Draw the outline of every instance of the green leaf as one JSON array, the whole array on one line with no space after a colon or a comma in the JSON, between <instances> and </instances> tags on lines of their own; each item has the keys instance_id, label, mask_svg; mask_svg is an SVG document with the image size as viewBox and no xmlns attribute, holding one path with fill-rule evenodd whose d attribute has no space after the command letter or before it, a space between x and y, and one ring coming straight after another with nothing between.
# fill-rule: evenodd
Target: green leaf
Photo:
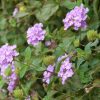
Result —
<instances>
[{"instance_id":1,"label":"green leaf","mask_svg":"<svg viewBox=\"0 0 100 100\"><path fill-rule=\"evenodd\" d=\"M38 67L34 67L34 70L39 72L40 71L44 71L46 68L42 66L43 67L39 66Z\"/></svg>"},{"instance_id":2,"label":"green leaf","mask_svg":"<svg viewBox=\"0 0 100 100\"><path fill-rule=\"evenodd\" d=\"M26 12L18 12L15 17L16 18L21 18L26 16L30 13Z\"/></svg>"},{"instance_id":3,"label":"green leaf","mask_svg":"<svg viewBox=\"0 0 100 100\"><path fill-rule=\"evenodd\" d=\"M31 1L29 2L31 6L31 8L38 8L42 6L40 5L42 5L40 1L33 0L29 0Z\"/></svg>"},{"instance_id":4,"label":"green leaf","mask_svg":"<svg viewBox=\"0 0 100 100\"><path fill-rule=\"evenodd\" d=\"M94 0L93 3L93 7L95 18L95 19L99 20L98 10L99 4L99 0Z\"/></svg>"},{"instance_id":5,"label":"green leaf","mask_svg":"<svg viewBox=\"0 0 100 100\"><path fill-rule=\"evenodd\" d=\"M77 64L77 68L78 70L80 66L85 60L83 58L78 58Z\"/></svg>"},{"instance_id":6,"label":"green leaf","mask_svg":"<svg viewBox=\"0 0 100 100\"><path fill-rule=\"evenodd\" d=\"M92 44L91 42L91 47L94 47L92 46L96 47L99 42L99 40L97 38Z\"/></svg>"},{"instance_id":7,"label":"green leaf","mask_svg":"<svg viewBox=\"0 0 100 100\"><path fill-rule=\"evenodd\" d=\"M41 64L43 65L39 65L36 67L35 65L34 70L37 71L44 71L46 69L45 65Z\"/></svg>"},{"instance_id":8,"label":"green leaf","mask_svg":"<svg viewBox=\"0 0 100 100\"><path fill-rule=\"evenodd\" d=\"M63 42L59 44L57 48L56 49L55 54L57 57L62 56L60 55L67 53L65 52L69 52L73 50L74 48L74 46L72 44L75 38L75 36L71 37L69 37L63 38Z\"/></svg>"},{"instance_id":9,"label":"green leaf","mask_svg":"<svg viewBox=\"0 0 100 100\"><path fill-rule=\"evenodd\" d=\"M58 91L50 90L52 91L48 91L47 94L43 99L44 100L53 100L53 95Z\"/></svg>"},{"instance_id":10,"label":"green leaf","mask_svg":"<svg viewBox=\"0 0 100 100\"><path fill-rule=\"evenodd\" d=\"M36 66L39 66L42 61L42 58L40 57L36 58L33 58L32 64Z\"/></svg>"},{"instance_id":11,"label":"green leaf","mask_svg":"<svg viewBox=\"0 0 100 100\"><path fill-rule=\"evenodd\" d=\"M0 75L0 88L2 88L4 86L5 82L5 81Z\"/></svg>"},{"instance_id":12,"label":"green leaf","mask_svg":"<svg viewBox=\"0 0 100 100\"><path fill-rule=\"evenodd\" d=\"M88 67L89 63L86 61L85 63L81 65L78 71L81 82L82 83L86 83L90 82L92 78L89 72L89 68Z\"/></svg>"},{"instance_id":13,"label":"green leaf","mask_svg":"<svg viewBox=\"0 0 100 100\"><path fill-rule=\"evenodd\" d=\"M63 6L69 9L72 9L76 6L80 6L80 5L82 2L82 0L78 0L77 2L73 2L66 0L62 0L61 5L62 6Z\"/></svg>"},{"instance_id":14,"label":"green leaf","mask_svg":"<svg viewBox=\"0 0 100 100\"><path fill-rule=\"evenodd\" d=\"M42 43L40 43L36 46L35 47L35 51L34 51L36 56L40 55L39 56L41 55L42 47Z\"/></svg>"},{"instance_id":15,"label":"green leaf","mask_svg":"<svg viewBox=\"0 0 100 100\"><path fill-rule=\"evenodd\" d=\"M78 48L76 49L78 57L78 58L82 58L80 57L85 58L86 54L85 53L82 49Z\"/></svg>"},{"instance_id":16,"label":"green leaf","mask_svg":"<svg viewBox=\"0 0 100 100\"><path fill-rule=\"evenodd\" d=\"M33 67L32 68L36 71L44 71L46 69L44 65L42 63L42 58L34 58L32 63L33 65Z\"/></svg>"},{"instance_id":17,"label":"green leaf","mask_svg":"<svg viewBox=\"0 0 100 100\"><path fill-rule=\"evenodd\" d=\"M56 4L52 2L48 2L47 4L43 5L43 6L41 9L37 10L36 10L35 14L38 20L41 22L47 21L53 14L56 14L54 13L58 10L59 6Z\"/></svg>"},{"instance_id":18,"label":"green leaf","mask_svg":"<svg viewBox=\"0 0 100 100\"><path fill-rule=\"evenodd\" d=\"M90 55L91 53L91 43L88 43L85 47L85 52Z\"/></svg>"},{"instance_id":19,"label":"green leaf","mask_svg":"<svg viewBox=\"0 0 100 100\"><path fill-rule=\"evenodd\" d=\"M5 29L7 20L5 19L7 18L0 18L0 28L1 30Z\"/></svg>"},{"instance_id":20,"label":"green leaf","mask_svg":"<svg viewBox=\"0 0 100 100\"><path fill-rule=\"evenodd\" d=\"M57 78L58 77L51 77L50 82L50 84L48 84L47 91L50 91L51 89L53 84Z\"/></svg>"},{"instance_id":21,"label":"green leaf","mask_svg":"<svg viewBox=\"0 0 100 100\"><path fill-rule=\"evenodd\" d=\"M31 89L31 87L34 82L35 81L29 81L25 84L24 88L25 86L24 90L26 93L27 94L28 94L30 89Z\"/></svg>"},{"instance_id":22,"label":"green leaf","mask_svg":"<svg viewBox=\"0 0 100 100\"><path fill-rule=\"evenodd\" d=\"M9 21L9 22L12 27L16 27L16 23L17 24L15 19L14 18L10 18Z\"/></svg>"},{"instance_id":23,"label":"green leaf","mask_svg":"<svg viewBox=\"0 0 100 100\"><path fill-rule=\"evenodd\" d=\"M11 68L12 67L8 66L5 71L5 75L8 76L11 74Z\"/></svg>"},{"instance_id":24,"label":"green leaf","mask_svg":"<svg viewBox=\"0 0 100 100\"><path fill-rule=\"evenodd\" d=\"M28 68L28 66L24 64L21 66L20 74L19 72L20 79L21 78L23 78Z\"/></svg>"},{"instance_id":25,"label":"green leaf","mask_svg":"<svg viewBox=\"0 0 100 100\"><path fill-rule=\"evenodd\" d=\"M30 47L27 47L25 50L25 54L24 52L25 58L25 62L29 63L31 58L31 54L32 52Z\"/></svg>"}]
</instances>

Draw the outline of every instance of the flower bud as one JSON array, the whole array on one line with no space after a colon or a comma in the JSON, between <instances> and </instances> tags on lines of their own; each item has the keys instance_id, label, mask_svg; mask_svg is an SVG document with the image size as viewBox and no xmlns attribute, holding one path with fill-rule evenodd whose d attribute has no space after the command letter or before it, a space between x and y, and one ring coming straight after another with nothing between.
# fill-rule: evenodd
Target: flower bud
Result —
<instances>
[{"instance_id":1,"label":"flower bud","mask_svg":"<svg viewBox=\"0 0 100 100\"><path fill-rule=\"evenodd\" d=\"M22 89L15 89L13 94L15 98L21 98L19 99L23 98L23 93Z\"/></svg>"},{"instance_id":2,"label":"flower bud","mask_svg":"<svg viewBox=\"0 0 100 100\"><path fill-rule=\"evenodd\" d=\"M15 72L18 76L20 70L19 70L18 66L15 70Z\"/></svg>"},{"instance_id":3,"label":"flower bud","mask_svg":"<svg viewBox=\"0 0 100 100\"><path fill-rule=\"evenodd\" d=\"M74 42L74 46L77 47L81 44L80 43L79 39L76 39Z\"/></svg>"},{"instance_id":4,"label":"flower bud","mask_svg":"<svg viewBox=\"0 0 100 100\"><path fill-rule=\"evenodd\" d=\"M87 32L87 37L89 41L91 41L95 40L98 36L97 31L91 30Z\"/></svg>"},{"instance_id":5,"label":"flower bud","mask_svg":"<svg viewBox=\"0 0 100 100\"><path fill-rule=\"evenodd\" d=\"M23 5L22 4L19 8L20 13L21 12L25 12L26 11L26 7Z\"/></svg>"},{"instance_id":6,"label":"flower bud","mask_svg":"<svg viewBox=\"0 0 100 100\"><path fill-rule=\"evenodd\" d=\"M50 65L54 64L55 60L55 56L46 56L48 57L44 57L43 61L45 65Z\"/></svg>"}]
</instances>

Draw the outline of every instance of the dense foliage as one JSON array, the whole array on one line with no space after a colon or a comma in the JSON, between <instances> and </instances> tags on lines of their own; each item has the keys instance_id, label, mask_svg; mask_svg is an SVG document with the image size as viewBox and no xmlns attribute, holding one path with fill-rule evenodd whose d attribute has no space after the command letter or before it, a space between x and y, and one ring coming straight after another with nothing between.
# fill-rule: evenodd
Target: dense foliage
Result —
<instances>
[{"instance_id":1,"label":"dense foliage","mask_svg":"<svg viewBox=\"0 0 100 100\"><path fill-rule=\"evenodd\" d=\"M100 0L1 0L0 3L0 100L100 100L100 33Z\"/></svg>"}]
</instances>

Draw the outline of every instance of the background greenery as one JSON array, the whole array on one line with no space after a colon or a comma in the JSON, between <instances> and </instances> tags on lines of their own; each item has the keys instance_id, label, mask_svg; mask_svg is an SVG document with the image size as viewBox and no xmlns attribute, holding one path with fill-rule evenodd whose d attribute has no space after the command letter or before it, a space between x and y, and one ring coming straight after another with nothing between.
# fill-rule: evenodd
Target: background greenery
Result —
<instances>
[{"instance_id":1,"label":"background greenery","mask_svg":"<svg viewBox=\"0 0 100 100\"><path fill-rule=\"evenodd\" d=\"M31 95L31 99L34 100L100 100L100 33L100 0L0 0L0 45L2 45L6 43L12 44L16 44L17 48L20 53L19 57L16 60L16 72L19 76L19 80L18 85L15 90L20 90L19 94L15 95L15 93L11 94L7 92L5 83L0 77L0 100L24 100L25 96ZM73 68L75 73L73 77L67 81L65 85L62 85L60 81L56 76L52 79L50 84L48 86L43 83L42 80L42 75L44 70L46 69L47 65L51 64L55 62L57 58L66 52L70 54L72 54L75 50L77 53L72 59L73 64ZM65 17L66 13L72 9L76 6L78 6L82 3L87 7L89 8L87 23L88 26L86 30L84 30L74 31L73 29L69 29L65 32L64 29L62 21ZM44 26L44 29L46 29L46 36L45 40L36 47L29 46L27 43L26 34L27 28L33 25L38 22L42 22ZM19 8L19 11L15 17L12 16L13 12L15 8ZM51 45L47 47L45 45L46 40L47 41L51 41ZM58 68L60 64L56 64L56 68Z\"/></svg>"}]
</instances>

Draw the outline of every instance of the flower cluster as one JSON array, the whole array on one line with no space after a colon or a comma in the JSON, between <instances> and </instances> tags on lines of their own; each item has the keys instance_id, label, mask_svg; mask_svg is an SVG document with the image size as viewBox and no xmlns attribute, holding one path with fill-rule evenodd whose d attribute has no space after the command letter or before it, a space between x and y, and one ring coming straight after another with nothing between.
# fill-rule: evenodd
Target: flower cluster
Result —
<instances>
[{"instance_id":1,"label":"flower cluster","mask_svg":"<svg viewBox=\"0 0 100 100\"><path fill-rule=\"evenodd\" d=\"M86 22L87 14L89 10L88 8L84 8L83 4L82 3L80 7L76 6L74 9L67 13L65 19L63 20L64 26L64 30L66 30L70 27L73 26L75 30L78 30L80 28L86 28L87 24L86 26Z\"/></svg>"},{"instance_id":2,"label":"flower cluster","mask_svg":"<svg viewBox=\"0 0 100 100\"><path fill-rule=\"evenodd\" d=\"M10 46L7 44L3 45L0 49L0 68L3 66L8 66L8 64L11 64L13 60L13 58L19 55L19 53L14 49L16 49L16 45Z\"/></svg>"},{"instance_id":3,"label":"flower cluster","mask_svg":"<svg viewBox=\"0 0 100 100\"><path fill-rule=\"evenodd\" d=\"M15 85L17 78L16 73L15 75L15 71L14 60L13 62L14 57L18 56L20 54L14 49L16 49L16 45L10 46L7 44L3 45L0 49L0 71L1 69L0 74L3 78L8 80L8 88L9 92L12 92L15 86ZM7 75L6 73L6 69L7 71L9 67L10 69L10 75Z\"/></svg>"},{"instance_id":4,"label":"flower cluster","mask_svg":"<svg viewBox=\"0 0 100 100\"><path fill-rule=\"evenodd\" d=\"M48 85L50 83L50 79L52 75L54 70L54 66L50 65L46 68L48 69L43 73L43 82L47 83Z\"/></svg>"},{"instance_id":5,"label":"flower cluster","mask_svg":"<svg viewBox=\"0 0 100 100\"><path fill-rule=\"evenodd\" d=\"M28 44L32 44L34 46L38 45L39 42L43 40L44 40L45 35L46 31L42 29L43 25L42 23L38 23L36 24L32 27L28 28L27 33L27 40Z\"/></svg>"},{"instance_id":6,"label":"flower cluster","mask_svg":"<svg viewBox=\"0 0 100 100\"><path fill-rule=\"evenodd\" d=\"M16 83L18 79L17 75L13 72L11 75L10 77L9 75L9 77L8 90L11 94L12 93L16 85Z\"/></svg>"},{"instance_id":7,"label":"flower cluster","mask_svg":"<svg viewBox=\"0 0 100 100\"><path fill-rule=\"evenodd\" d=\"M62 84L65 84L65 80L66 81L70 76L71 78L74 73L72 69L72 63L70 63L70 58L68 56L61 64L60 71L58 73L58 77L61 77L62 79Z\"/></svg>"}]
</instances>

